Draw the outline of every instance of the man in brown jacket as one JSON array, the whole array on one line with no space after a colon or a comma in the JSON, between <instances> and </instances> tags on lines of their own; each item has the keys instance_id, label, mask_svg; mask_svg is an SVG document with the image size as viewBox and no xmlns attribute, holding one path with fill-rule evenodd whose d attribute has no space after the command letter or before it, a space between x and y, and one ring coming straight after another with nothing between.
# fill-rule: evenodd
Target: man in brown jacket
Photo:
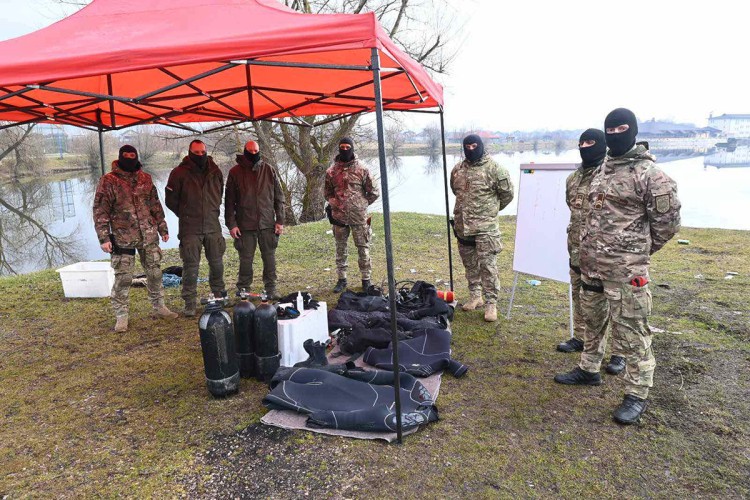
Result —
<instances>
[{"instance_id":1,"label":"man in brown jacket","mask_svg":"<svg viewBox=\"0 0 750 500\"><path fill-rule=\"evenodd\" d=\"M229 172L225 192L225 222L239 255L240 263L237 285L238 290L245 289L249 291L253 280L253 263L256 247L260 247L260 251L263 264L263 280L266 293L272 299L278 299L275 253L283 227L285 201L278 174L274 167L262 160L258 144L254 141L249 141L245 146L243 154L236 157L237 163Z\"/></svg>"},{"instance_id":2,"label":"man in brown jacket","mask_svg":"<svg viewBox=\"0 0 750 500\"><path fill-rule=\"evenodd\" d=\"M194 316L196 312L198 271L202 249L204 249L209 268L209 284L213 295L218 296L226 294L223 276L223 257L226 247L219 218L223 187L223 175L207 152L205 144L200 139L190 142L189 153L170 174L166 188L166 206L178 216L179 222L180 255L183 261L182 296L185 302L184 316Z\"/></svg>"},{"instance_id":3,"label":"man in brown jacket","mask_svg":"<svg viewBox=\"0 0 750 500\"><path fill-rule=\"evenodd\" d=\"M176 314L165 307L160 265L162 256L159 246L159 235L165 243L170 238L163 210L150 175L142 171L136 148L126 144L119 150L119 158L112 163L112 170L100 179L94 199L93 214L95 228L102 251L112 254L111 265L115 272L115 282L110 296L116 317L115 332L125 332L128 327L129 308L128 299L134 271L136 250L146 272L148 293L156 316L164 318L177 318Z\"/></svg>"}]
</instances>

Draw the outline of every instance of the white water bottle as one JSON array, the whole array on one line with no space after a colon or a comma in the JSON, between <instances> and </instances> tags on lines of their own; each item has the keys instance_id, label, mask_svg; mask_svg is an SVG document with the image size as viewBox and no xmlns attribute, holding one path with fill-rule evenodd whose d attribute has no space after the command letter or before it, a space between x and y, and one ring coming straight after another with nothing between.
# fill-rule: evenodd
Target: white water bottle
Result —
<instances>
[{"instance_id":1,"label":"white water bottle","mask_svg":"<svg viewBox=\"0 0 750 500\"><path fill-rule=\"evenodd\" d=\"M302 298L301 292L298 291L298 293L296 299L296 307L299 312L302 313L304 309L303 296Z\"/></svg>"}]
</instances>

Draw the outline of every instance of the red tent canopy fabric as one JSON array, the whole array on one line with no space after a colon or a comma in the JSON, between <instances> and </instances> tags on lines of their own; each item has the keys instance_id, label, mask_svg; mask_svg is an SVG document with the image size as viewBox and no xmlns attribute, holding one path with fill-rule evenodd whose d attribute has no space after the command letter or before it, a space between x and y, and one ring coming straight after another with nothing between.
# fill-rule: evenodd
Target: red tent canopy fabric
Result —
<instances>
[{"instance_id":1,"label":"red tent canopy fabric","mask_svg":"<svg viewBox=\"0 0 750 500\"><path fill-rule=\"evenodd\" d=\"M443 104L442 90L419 64L397 47L378 23L374 13L312 15L295 12L272 0L96 0L71 16L36 32L0 43L0 120L16 122L48 121L107 130L148 123L175 125L189 122L257 120L309 115L358 113L375 110L371 63L371 48L378 48L382 73L383 108L393 110L436 107Z\"/></svg>"}]
</instances>

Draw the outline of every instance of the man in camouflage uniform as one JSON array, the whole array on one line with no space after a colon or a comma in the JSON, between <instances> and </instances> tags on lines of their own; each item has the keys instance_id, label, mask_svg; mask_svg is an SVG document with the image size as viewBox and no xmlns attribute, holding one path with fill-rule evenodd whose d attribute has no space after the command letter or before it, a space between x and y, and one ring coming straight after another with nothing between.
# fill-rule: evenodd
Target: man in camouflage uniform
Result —
<instances>
[{"instance_id":1,"label":"man in camouflage uniform","mask_svg":"<svg viewBox=\"0 0 750 500\"><path fill-rule=\"evenodd\" d=\"M601 383L599 371L603 357L605 337L604 331L589 327L590 318L603 314L602 294L608 303L613 338L621 342L621 352L625 359L624 381L628 384L623 401L613 414L614 420L625 425L637 422L645 409L649 389L652 385L655 360L651 346L653 336L647 321L653 307L649 285L650 256L664 246L680 229L680 203L675 182L657 167L646 146L635 142L638 129L635 115L627 109L617 108L606 117L605 128L609 156L591 181L589 193L589 213L581 236L580 261L583 280L581 302L587 325L580 365L570 372L554 377L559 384L596 385Z\"/></svg>"},{"instance_id":2,"label":"man in camouflage uniform","mask_svg":"<svg viewBox=\"0 0 750 500\"><path fill-rule=\"evenodd\" d=\"M498 212L507 206L513 199L513 186L507 170L498 164L485 152L481 138L477 135L471 134L464 138L463 145L465 159L454 167L451 174L451 188L456 197L454 212L454 230L458 241L459 251L466 273L470 295L469 301L462 306L463 311L471 311L485 304L484 319L489 322L497 321L496 303L499 290L497 264L497 255L502 249L498 220Z\"/></svg>"},{"instance_id":3,"label":"man in camouflage uniform","mask_svg":"<svg viewBox=\"0 0 750 500\"><path fill-rule=\"evenodd\" d=\"M605 132L597 129L587 129L579 138L579 150L582 160L581 166L567 177L566 184L566 201L571 212L568 228L568 246L571 283L572 289L574 336L566 341L558 344L557 350L563 352L582 352L584 345L584 332L586 327L580 301L582 286L579 253L581 229L585 222L589 206L588 199L589 186L599 166L603 163L606 156ZM591 320L592 327L598 330L602 329L606 331L609 320L609 308L606 299L600 294L601 307L596 308L601 314ZM622 350L616 338L613 342L614 352L606 368L609 374L619 374L625 367L624 358L617 354Z\"/></svg>"},{"instance_id":4,"label":"man in camouflage uniform","mask_svg":"<svg viewBox=\"0 0 750 500\"><path fill-rule=\"evenodd\" d=\"M373 183L368 169L361 164L354 153L354 145L352 139L345 137L340 141L338 154L333 165L326 171L324 195L329 205L326 209L332 226L336 244L336 262L338 281L333 291L338 294L347 287L347 240L351 232L359 257L358 262L362 280L362 287L365 292L370 287L371 277L371 263L369 248L372 232L369 218L367 214L367 207L379 198L379 191Z\"/></svg>"},{"instance_id":5,"label":"man in camouflage uniform","mask_svg":"<svg viewBox=\"0 0 750 500\"><path fill-rule=\"evenodd\" d=\"M283 227L285 201L278 174L274 167L262 160L258 144L254 140L246 143L242 156L237 154L237 164L229 171L225 192L225 221L232 237L240 259L237 288L249 290L253 280L253 263L256 247L259 246L263 265L263 280L266 293L271 300L280 298L276 285L277 279L275 253Z\"/></svg>"},{"instance_id":6,"label":"man in camouflage uniform","mask_svg":"<svg viewBox=\"0 0 750 500\"><path fill-rule=\"evenodd\" d=\"M150 175L143 171L135 148L129 145L120 148L118 160L114 161L110 172L101 177L94 197L93 214L95 229L102 250L111 254L111 265L115 273L115 281L111 294L112 305L116 316L115 332L124 332L128 329L129 309L128 299L135 265L136 250L147 276L147 289L156 317L177 318L176 314L165 307L160 265L162 256L159 246L159 235L165 243L170 238L163 210Z\"/></svg>"},{"instance_id":7,"label":"man in camouflage uniform","mask_svg":"<svg viewBox=\"0 0 750 500\"><path fill-rule=\"evenodd\" d=\"M212 293L216 296L226 296L223 275L223 256L226 246L219 218L223 189L223 175L207 152L205 144L199 140L195 140L190 143L188 156L184 157L182 161L170 174L166 188L165 205L179 217L180 255L183 261L182 294L185 304L184 315L189 317L196 315L198 270L201 257L201 251L204 250L209 267L209 283Z\"/></svg>"}]
</instances>

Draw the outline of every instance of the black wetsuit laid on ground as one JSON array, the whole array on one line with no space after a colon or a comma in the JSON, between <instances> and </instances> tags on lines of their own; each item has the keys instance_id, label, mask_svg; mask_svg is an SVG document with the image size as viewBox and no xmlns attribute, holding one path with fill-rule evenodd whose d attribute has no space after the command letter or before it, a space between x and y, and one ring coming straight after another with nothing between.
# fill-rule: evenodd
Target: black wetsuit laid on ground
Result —
<instances>
[{"instance_id":1,"label":"black wetsuit laid on ground","mask_svg":"<svg viewBox=\"0 0 750 500\"><path fill-rule=\"evenodd\" d=\"M468 367L452 359L450 349L451 333L445 330L432 329L424 331L421 336L399 342L399 365L401 370L418 377L424 377L429 376L438 371L445 370L457 377L461 377L468 371ZM394 366L392 362L393 350L392 345L384 349L368 348L363 357L363 361L370 365L386 370L392 370Z\"/></svg>"},{"instance_id":2,"label":"black wetsuit laid on ground","mask_svg":"<svg viewBox=\"0 0 750 500\"><path fill-rule=\"evenodd\" d=\"M268 409L291 410L309 415L307 425L311 427L330 428L346 430L382 432L394 432L396 428L396 418L394 398L394 372L376 371L345 371L341 374L310 368L280 368L271 381L272 390L262 401ZM403 429L409 429L438 419L437 409L432 396L418 380L406 373L400 373L402 421Z\"/></svg>"}]
</instances>

